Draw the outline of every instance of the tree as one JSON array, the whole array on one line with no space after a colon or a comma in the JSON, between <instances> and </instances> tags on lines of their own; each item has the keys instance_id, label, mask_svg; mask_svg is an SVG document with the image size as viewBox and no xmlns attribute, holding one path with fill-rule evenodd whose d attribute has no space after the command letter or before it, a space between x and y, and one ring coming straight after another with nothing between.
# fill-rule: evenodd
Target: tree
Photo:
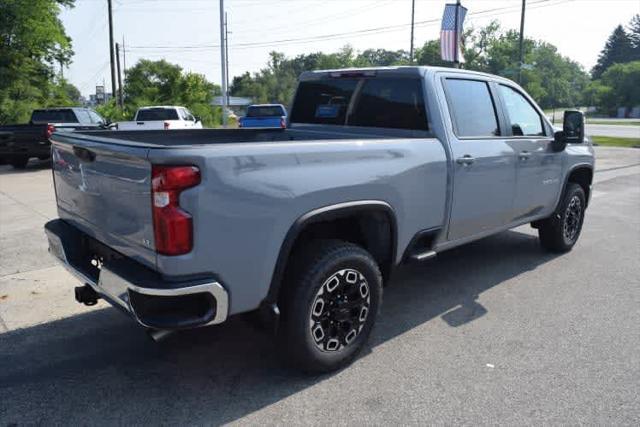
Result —
<instances>
[{"instance_id":1,"label":"tree","mask_svg":"<svg viewBox=\"0 0 640 427\"><path fill-rule=\"evenodd\" d=\"M624 107L631 108L636 106L640 106L640 85L637 83L640 82L640 61L635 61L622 64L615 64L608 68L604 73L601 80L602 85L610 89L605 91L601 97L600 103L608 113L614 113L618 107Z\"/></svg>"},{"instance_id":2,"label":"tree","mask_svg":"<svg viewBox=\"0 0 640 427\"><path fill-rule=\"evenodd\" d=\"M32 109L48 104L65 92L60 92L55 76L54 65L69 65L73 53L71 43L58 16L62 7L72 7L75 0L1 0L0 5L0 123L27 121ZM69 99L60 99L62 103Z\"/></svg>"},{"instance_id":3,"label":"tree","mask_svg":"<svg viewBox=\"0 0 640 427\"><path fill-rule=\"evenodd\" d=\"M622 26L618 25L608 39L600 55L596 64L591 71L593 79L599 79L610 66L616 63L624 63L630 61L634 53L631 40Z\"/></svg>"},{"instance_id":4,"label":"tree","mask_svg":"<svg viewBox=\"0 0 640 427\"><path fill-rule=\"evenodd\" d=\"M629 24L627 33L629 38L631 42L633 52L633 56L632 60L640 60L640 14L636 14L632 19Z\"/></svg>"},{"instance_id":5,"label":"tree","mask_svg":"<svg viewBox=\"0 0 640 427\"><path fill-rule=\"evenodd\" d=\"M125 106L125 114L113 109L114 104L108 104L100 109L107 119L120 120L124 118L131 118L137 108L146 105L182 105L190 109L207 126L214 126L220 123L221 113L220 109L212 105L213 97L221 93L220 87L206 80L203 75L189 72L183 73L182 68L165 60L154 61L143 59L127 70Z\"/></svg>"},{"instance_id":6,"label":"tree","mask_svg":"<svg viewBox=\"0 0 640 427\"><path fill-rule=\"evenodd\" d=\"M451 67L454 65L450 62L448 62L441 59L440 44L439 40L432 40L425 42L423 46L417 49L416 54L416 62L418 65L441 66L447 67Z\"/></svg>"},{"instance_id":7,"label":"tree","mask_svg":"<svg viewBox=\"0 0 640 427\"><path fill-rule=\"evenodd\" d=\"M365 64L369 66L381 66L404 65L409 65L409 53L404 50L393 51L382 49L367 49L358 55L358 60L361 60Z\"/></svg>"}]
</instances>

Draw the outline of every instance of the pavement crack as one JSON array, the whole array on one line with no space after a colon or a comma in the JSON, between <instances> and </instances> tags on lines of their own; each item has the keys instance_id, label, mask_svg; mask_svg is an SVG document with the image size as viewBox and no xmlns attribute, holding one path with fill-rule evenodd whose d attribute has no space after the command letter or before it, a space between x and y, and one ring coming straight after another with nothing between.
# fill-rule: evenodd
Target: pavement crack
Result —
<instances>
[{"instance_id":1,"label":"pavement crack","mask_svg":"<svg viewBox=\"0 0 640 427\"><path fill-rule=\"evenodd\" d=\"M3 191L0 191L0 193L16 203L26 208L32 212L35 213L45 219L47 220L51 219L49 217L34 209L34 208L27 204L19 200L7 193Z\"/></svg>"}]
</instances>

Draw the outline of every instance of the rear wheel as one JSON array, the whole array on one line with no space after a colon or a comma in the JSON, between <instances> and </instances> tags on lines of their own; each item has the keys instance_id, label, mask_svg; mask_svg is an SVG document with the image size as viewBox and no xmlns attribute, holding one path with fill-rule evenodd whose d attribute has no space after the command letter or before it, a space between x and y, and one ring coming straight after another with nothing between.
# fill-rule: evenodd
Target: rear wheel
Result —
<instances>
[{"instance_id":1,"label":"rear wheel","mask_svg":"<svg viewBox=\"0 0 640 427\"><path fill-rule=\"evenodd\" d=\"M366 343L375 321L382 295L382 277L376 262L367 251L357 245L337 240L323 240L311 243L299 258L292 260L294 264L284 290L282 305L283 324L280 330L280 340L285 357L297 367L309 372L326 372L338 369L350 363Z\"/></svg>"},{"instance_id":2,"label":"rear wheel","mask_svg":"<svg viewBox=\"0 0 640 427\"><path fill-rule=\"evenodd\" d=\"M553 252L566 252L572 249L579 237L582 227L586 205L586 199L584 191L580 185L573 183L569 183L567 190L556 212L550 217L540 223L538 228L540 241L543 248Z\"/></svg>"},{"instance_id":3,"label":"rear wheel","mask_svg":"<svg viewBox=\"0 0 640 427\"><path fill-rule=\"evenodd\" d=\"M20 157L10 158L9 163L13 168L18 169L25 169L28 163L29 159L29 158L25 156L26 157Z\"/></svg>"}]
</instances>

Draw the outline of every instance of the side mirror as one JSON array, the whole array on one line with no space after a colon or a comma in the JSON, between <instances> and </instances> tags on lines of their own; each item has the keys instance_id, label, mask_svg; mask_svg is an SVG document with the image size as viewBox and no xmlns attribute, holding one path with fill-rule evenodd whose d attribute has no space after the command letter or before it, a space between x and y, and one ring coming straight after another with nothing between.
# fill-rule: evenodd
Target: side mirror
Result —
<instances>
[{"instance_id":1,"label":"side mirror","mask_svg":"<svg viewBox=\"0 0 640 427\"><path fill-rule=\"evenodd\" d=\"M201 118L198 116L194 116L194 119L196 123L199 122L201 122Z\"/></svg>"},{"instance_id":2,"label":"side mirror","mask_svg":"<svg viewBox=\"0 0 640 427\"><path fill-rule=\"evenodd\" d=\"M568 110L564 112L563 129L562 131L558 131L554 133L554 140L552 144L553 151L563 151L568 143L583 143L584 141L585 120L584 115L582 112L575 110Z\"/></svg>"},{"instance_id":3,"label":"side mirror","mask_svg":"<svg viewBox=\"0 0 640 427\"><path fill-rule=\"evenodd\" d=\"M584 115L582 112L575 110L568 110L564 112L563 129L564 138L566 143L583 143L585 134L585 120Z\"/></svg>"}]
</instances>

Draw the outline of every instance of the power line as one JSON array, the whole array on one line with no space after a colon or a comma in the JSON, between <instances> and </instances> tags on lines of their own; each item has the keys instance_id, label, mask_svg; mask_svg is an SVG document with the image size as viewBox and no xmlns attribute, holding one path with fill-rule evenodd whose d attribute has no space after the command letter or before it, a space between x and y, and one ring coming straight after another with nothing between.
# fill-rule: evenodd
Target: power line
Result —
<instances>
[{"instance_id":1,"label":"power line","mask_svg":"<svg viewBox=\"0 0 640 427\"><path fill-rule=\"evenodd\" d=\"M303 37L257 42L237 43L229 46L234 49L246 49L266 47L280 45L287 45L304 43L316 41L334 40L349 37L358 37L404 30L412 24L407 23L363 29L345 32ZM198 45L164 45L130 46L129 49L183 50L207 50L220 48L220 44L202 44ZM493 8L470 13L466 16L477 16L491 13L494 15L498 15L512 12L520 9L520 6L507 6L505 7ZM539 0L530 3L529 9L532 9L535 4L539 7L553 6L573 0L560 0L553 3L549 3L554 0ZM416 22L415 27L422 27L437 24L441 21L441 18L435 18Z\"/></svg>"}]
</instances>

